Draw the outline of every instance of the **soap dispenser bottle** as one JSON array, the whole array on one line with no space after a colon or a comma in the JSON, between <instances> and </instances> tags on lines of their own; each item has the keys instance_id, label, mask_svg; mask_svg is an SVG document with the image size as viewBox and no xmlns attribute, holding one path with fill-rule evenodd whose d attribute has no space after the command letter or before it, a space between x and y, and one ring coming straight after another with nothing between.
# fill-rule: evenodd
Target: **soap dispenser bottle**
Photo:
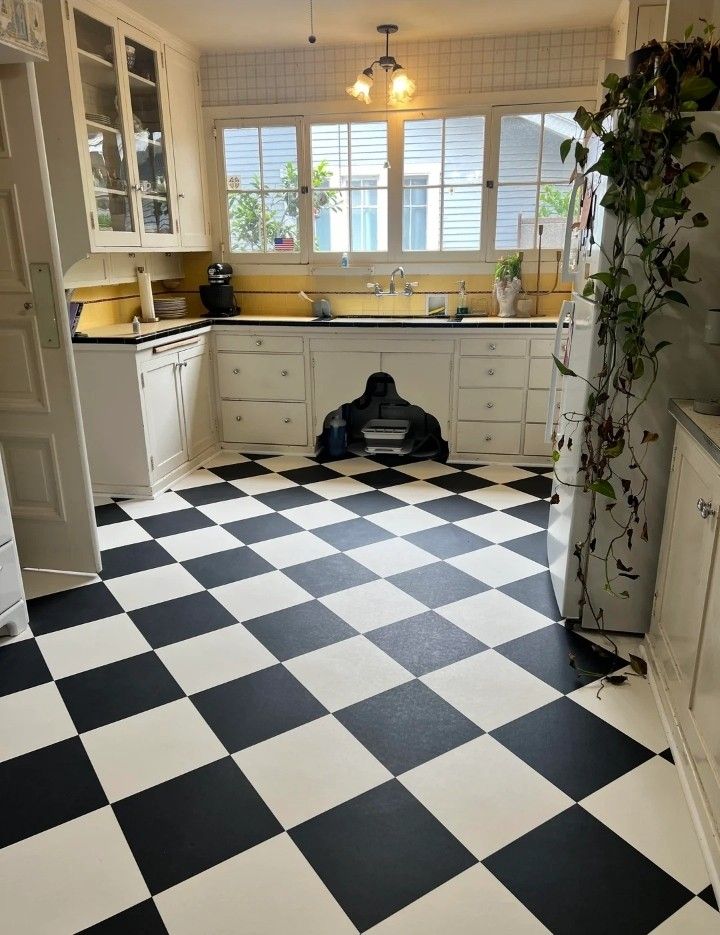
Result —
<instances>
[{"instance_id":1,"label":"soap dispenser bottle","mask_svg":"<svg viewBox=\"0 0 720 935\"><path fill-rule=\"evenodd\" d=\"M458 303L456 309L456 313L457 317L465 316L470 312L467 304L466 291L466 280L462 280L457 282L459 287L458 294Z\"/></svg>"}]
</instances>

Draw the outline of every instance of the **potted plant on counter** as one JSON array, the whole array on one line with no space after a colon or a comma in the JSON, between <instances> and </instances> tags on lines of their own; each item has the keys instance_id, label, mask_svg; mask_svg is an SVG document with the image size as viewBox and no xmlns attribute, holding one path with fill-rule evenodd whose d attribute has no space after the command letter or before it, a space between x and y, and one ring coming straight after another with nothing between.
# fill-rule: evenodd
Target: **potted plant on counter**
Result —
<instances>
[{"instance_id":1,"label":"potted plant on counter","mask_svg":"<svg viewBox=\"0 0 720 935\"><path fill-rule=\"evenodd\" d=\"M516 253L502 258L497 262L495 269L495 283L494 290L499 308L499 317L512 317L516 314L515 303L522 289L521 274L522 259L520 254Z\"/></svg>"}]
</instances>

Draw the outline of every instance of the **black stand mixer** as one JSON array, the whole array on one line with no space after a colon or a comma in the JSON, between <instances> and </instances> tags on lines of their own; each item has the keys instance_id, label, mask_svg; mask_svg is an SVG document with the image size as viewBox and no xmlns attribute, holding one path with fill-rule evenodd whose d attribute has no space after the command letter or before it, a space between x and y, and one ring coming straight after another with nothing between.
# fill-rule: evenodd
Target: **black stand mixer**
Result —
<instances>
[{"instance_id":1,"label":"black stand mixer","mask_svg":"<svg viewBox=\"0 0 720 935\"><path fill-rule=\"evenodd\" d=\"M202 303L211 317L226 317L238 314L239 310L236 304L232 283L233 269L231 265L226 263L213 263L207 268L208 284L200 285L199 290Z\"/></svg>"}]
</instances>

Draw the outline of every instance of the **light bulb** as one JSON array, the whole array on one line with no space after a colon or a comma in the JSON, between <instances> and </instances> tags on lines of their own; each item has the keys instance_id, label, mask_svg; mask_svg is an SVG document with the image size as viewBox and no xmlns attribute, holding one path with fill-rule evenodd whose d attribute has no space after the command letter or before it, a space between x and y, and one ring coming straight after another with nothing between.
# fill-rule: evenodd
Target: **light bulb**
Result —
<instances>
[{"instance_id":1,"label":"light bulb","mask_svg":"<svg viewBox=\"0 0 720 935\"><path fill-rule=\"evenodd\" d=\"M373 78L372 74L369 70L365 70L358 75L354 84L346 89L347 93L363 103L370 103L370 94L373 84Z\"/></svg>"},{"instance_id":2,"label":"light bulb","mask_svg":"<svg viewBox=\"0 0 720 935\"><path fill-rule=\"evenodd\" d=\"M392 104L402 104L409 103L412 99L416 90L416 84L407 74L404 68L395 68L391 74L390 85L388 96L388 102Z\"/></svg>"}]
</instances>

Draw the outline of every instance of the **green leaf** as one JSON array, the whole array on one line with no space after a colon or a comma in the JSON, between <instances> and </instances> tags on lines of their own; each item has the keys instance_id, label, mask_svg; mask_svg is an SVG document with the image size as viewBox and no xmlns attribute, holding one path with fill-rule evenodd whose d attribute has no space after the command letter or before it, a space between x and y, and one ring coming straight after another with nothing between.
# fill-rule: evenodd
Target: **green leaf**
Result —
<instances>
[{"instance_id":1,"label":"green leaf","mask_svg":"<svg viewBox=\"0 0 720 935\"><path fill-rule=\"evenodd\" d=\"M689 176L691 182L695 183L700 181L708 175L712 168L709 163L698 161L694 161L685 166L683 171Z\"/></svg>"},{"instance_id":2,"label":"green leaf","mask_svg":"<svg viewBox=\"0 0 720 935\"><path fill-rule=\"evenodd\" d=\"M574 116L575 122L584 130L590 129L592 124L592 117L584 106L580 106L577 110Z\"/></svg>"},{"instance_id":3,"label":"green leaf","mask_svg":"<svg viewBox=\"0 0 720 935\"><path fill-rule=\"evenodd\" d=\"M648 669L646 661L637 655L630 653L629 658L632 669L637 675L646 676Z\"/></svg>"},{"instance_id":4,"label":"green leaf","mask_svg":"<svg viewBox=\"0 0 720 935\"><path fill-rule=\"evenodd\" d=\"M555 449L552 453L552 461L556 463L560 460L560 452L556 450Z\"/></svg>"},{"instance_id":5,"label":"green leaf","mask_svg":"<svg viewBox=\"0 0 720 935\"><path fill-rule=\"evenodd\" d=\"M609 288L613 288L615 284L616 280L615 276L609 272L600 272L592 275L590 278L596 280L600 282L604 285Z\"/></svg>"},{"instance_id":6,"label":"green leaf","mask_svg":"<svg viewBox=\"0 0 720 935\"><path fill-rule=\"evenodd\" d=\"M666 123L665 116L661 112L645 110L641 112L639 121L642 129L651 133L661 133L665 129Z\"/></svg>"},{"instance_id":7,"label":"green leaf","mask_svg":"<svg viewBox=\"0 0 720 935\"><path fill-rule=\"evenodd\" d=\"M680 98L682 102L693 101L698 101L710 94L716 89L717 85L711 79L697 75L693 75L685 79L680 86Z\"/></svg>"},{"instance_id":8,"label":"green leaf","mask_svg":"<svg viewBox=\"0 0 720 935\"><path fill-rule=\"evenodd\" d=\"M706 215L702 212L698 212L692 216L692 222L694 227L699 228L703 228L709 225L709 221Z\"/></svg>"},{"instance_id":9,"label":"green leaf","mask_svg":"<svg viewBox=\"0 0 720 935\"><path fill-rule=\"evenodd\" d=\"M620 439L611 446L607 447L603 450L603 454L608 458L616 458L620 456L624 450L625 446L624 439Z\"/></svg>"},{"instance_id":10,"label":"green leaf","mask_svg":"<svg viewBox=\"0 0 720 935\"><path fill-rule=\"evenodd\" d=\"M594 284L591 280L587 280L585 284L582 293L583 297L588 298L593 296L595 289Z\"/></svg>"},{"instance_id":11,"label":"green leaf","mask_svg":"<svg viewBox=\"0 0 720 935\"><path fill-rule=\"evenodd\" d=\"M673 265L675 265L678 269L684 273L687 273L690 261L690 247L688 243L685 246L676 257Z\"/></svg>"},{"instance_id":12,"label":"green leaf","mask_svg":"<svg viewBox=\"0 0 720 935\"><path fill-rule=\"evenodd\" d=\"M570 369L563 363L554 355L552 355L555 364L560 373L564 376L578 376L575 372Z\"/></svg>"},{"instance_id":13,"label":"green leaf","mask_svg":"<svg viewBox=\"0 0 720 935\"><path fill-rule=\"evenodd\" d=\"M671 342L665 340L658 342L653 351L654 356L661 350L665 347L670 346Z\"/></svg>"},{"instance_id":14,"label":"green leaf","mask_svg":"<svg viewBox=\"0 0 720 935\"><path fill-rule=\"evenodd\" d=\"M615 492L609 481L602 479L590 484L590 490L609 499L613 500L617 499Z\"/></svg>"},{"instance_id":15,"label":"green leaf","mask_svg":"<svg viewBox=\"0 0 720 935\"><path fill-rule=\"evenodd\" d=\"M620 298L624 301L631 298L637 294L637 286L633 283L625 286L621 293Z\"/></svg>"},{"instance_id":16,"label":"green leaf","mask_svg":"<svg viewBox=\"0 0 720 935\"><path fill-rule=\"evenodd\" d=\"M715 133L711 131L705 131L697 138L699 142L709 147L716 155L720 155L720 141Z\"/></svg>"},{"instance_id":17,"label":"green leaf","mask_svg":"<svg viewBox=\"0 0 720 935\"><path fill-rule=\"evenodd\" d=\"M565 162L569 153L573 143L573 139L564 139L560 145L560 155L562 162Z\"/></svg>"},{"instance_id":18,"label":"green leaf","mask_svg":"<svg viewBox=\"0 0 720 935\"><path fill-rule=\"evenodd\" d=\"M628 208L632 216L637 218L641 218L646 208L646 196L644 190L640 187L636 187L629 200Z\"/></svg>"},{"instance_id":19,"label":"green leaf","mask_svg":"<svg viewBox=\"0 0 720 935\"><path fill-rule=\"evenodd\" d=\"M611 71L602 82L602 86L610 90L614 90L619 83L619 76L615 73Z\"/></svg>"},{"instance_id":20,"label":"green leaf","mask_svg":"<svg viewBox=\"0 0 720 935\"><path fill-rule=\"evenodd\" d=\"M656 198L652 205L651 211L654 216L660 218L682 218L684 214L684 209L681 203L673 199L667 198Z\"/></svg>"},{"instance_id":21,"label":"green leaf","mask_svg":"<svg viewBox=\"0 0 720 935\"><path fill-rule=\"evenodd\" d=\"M659 434L657 433L644 430L643 435L641 440L641 444L647 444L652 442L656 442L659 438Z\"/></svg>"},{"instance_id":22,"label":"green leaf","mask_svg":"<svg viewBox=\"0 0 720 935\"><path fill-rule=\"evenodd\" d=\"M689 308L689 302L683 294L676 290L667 290L663 295L663 299L679 304Z\"/></svg>"}]
</instances>

